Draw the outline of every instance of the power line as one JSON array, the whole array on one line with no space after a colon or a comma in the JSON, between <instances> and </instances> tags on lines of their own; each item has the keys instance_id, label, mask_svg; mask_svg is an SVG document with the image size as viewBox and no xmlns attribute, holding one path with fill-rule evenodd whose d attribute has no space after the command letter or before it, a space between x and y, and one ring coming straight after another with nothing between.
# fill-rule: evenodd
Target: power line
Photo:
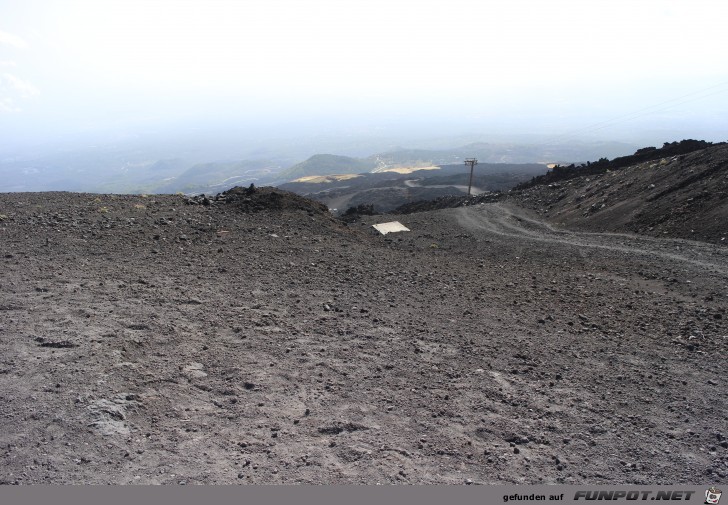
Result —
<instances>
[{"instance_id":1,"label":"power line","mask_svg":"<svg viewBox=\"0 0 728 505\"><path fill-rule=\"evenodd\" d=\"M473 176L474 167L477 163L477 159L473 158L469 158L465 160L465 164L470 166L470 176L468 188L468 197L472 196L471 195L471 192Z\"/></svg>"}]
</instances>

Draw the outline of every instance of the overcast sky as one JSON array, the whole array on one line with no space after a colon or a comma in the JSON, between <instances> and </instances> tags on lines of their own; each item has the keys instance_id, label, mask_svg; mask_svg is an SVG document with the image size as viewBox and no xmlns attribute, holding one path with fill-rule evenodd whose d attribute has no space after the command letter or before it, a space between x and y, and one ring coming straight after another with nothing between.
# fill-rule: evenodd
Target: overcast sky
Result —
<instances>
[{"instance_id":1,"label":"overcast sky","mask_svg":"<svg viewBox=\"0 0 728 505\"><path fill-rule=\"evenodd\" d=\"M589 133L609 139L635 126L696 129L696 136L728 140L728 59L728 6L722 1L698 0L440 0L436 1L368 0L169 0L80 1L0 0L0 134L53 134L65 128L109 128L147 121L236 121L263 124L290 121L305 129L328 117L352 124L431 119L447 124L458 118L471 125L530 133Z\"/></svg>"}]
</instances>

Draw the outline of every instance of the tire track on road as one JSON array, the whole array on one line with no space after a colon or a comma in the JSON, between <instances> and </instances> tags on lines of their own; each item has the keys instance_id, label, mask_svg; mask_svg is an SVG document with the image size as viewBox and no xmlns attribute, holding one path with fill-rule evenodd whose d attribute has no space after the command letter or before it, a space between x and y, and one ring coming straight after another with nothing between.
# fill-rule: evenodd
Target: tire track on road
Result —
<instances>
[{"instance_id":1,"label":"tire track on road","mask_svg":"<svg viewBox=\"0 0 728 505\"><path fill-rule=\"evenodd\" d=\"M578 248L589 248L649 256L653 256L682 263L686 263L728 276L728 251L724 251L721 247L710 244L674 239L664 239L609 233L590 233L555 229L552 225L527 215L527 211L514 206L502 203L490 203L482 205L458 208L456 214L457 221L460 226L471 232L484 232L514 239L565 245ZM716 256L715 260L708 261L699 257L708 254ZM668 251L667 248L678 248L685 251L679 253Z\"/></svg>"}]
</instances>

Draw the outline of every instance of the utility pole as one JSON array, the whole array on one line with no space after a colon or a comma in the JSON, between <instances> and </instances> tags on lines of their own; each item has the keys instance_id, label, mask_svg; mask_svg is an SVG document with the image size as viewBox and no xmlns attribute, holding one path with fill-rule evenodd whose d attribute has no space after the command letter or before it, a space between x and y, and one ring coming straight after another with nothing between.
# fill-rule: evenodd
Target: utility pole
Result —
<instances>
[{"instance_id":1,"label":"utility pole","mask_svg":"<svg viewBox=\"0 0 728 505\"><path fill-rule=\"evenodd\" d=\"M473 158L469 158L465 160L465 164L470 166L470 176L468 190L468 197L472 196L471 195L471 192L473 176L474 167L477 163L477 159Z\"/></svg>"}]
</instances>

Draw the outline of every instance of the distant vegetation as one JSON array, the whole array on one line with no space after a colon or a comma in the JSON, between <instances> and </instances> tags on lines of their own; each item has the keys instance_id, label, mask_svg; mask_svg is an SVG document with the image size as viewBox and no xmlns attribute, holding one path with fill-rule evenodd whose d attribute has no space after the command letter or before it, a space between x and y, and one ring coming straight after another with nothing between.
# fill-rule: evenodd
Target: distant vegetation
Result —
<instances>
[{"instance_id":1,"label":"distant vegetation","mask_svg":"<svg viewBox=\"0 0 728 505\"><path fill-rule=\"evenodd\" d=\"M252 182L257 182L262 178L266 177L277 169L272 163L265 160L244 160L228 162L213 162L195 165L173 178L167 183L156 188L157 193L172 193L180 191L187 193L194 192L204 192L208 193L223 190L243 183L248 184Z\"/></svg>"},{"instance_id":2,"label":"distant vegetation","mask_svg":"<svg viewBox=\"0 0 728 505\"><path fill-rule=\"evenodd\" d=\"M319 176L339 174L355 174L369 172L376 168L377 164L376 160L355 158L346 156L327 154L318 154L311 157L305 161L297 164L279 174L279 178L285 180L291 180L314 175Z\"/></svg>"},{"instance_id":3,"label":"distant vegetation","mask_svg":"<svg viewBox=\"0 0 728 505\"><path fill-rule=\"evenodd\" d=\"M589 162L576 166L572 164L568 166L557 165L546 174L534 177L530 181L519 184L514 189L526 189L537 185L548 184L586 175L595 175L645 162L663 158L682 155L709 147L715 144L706 141L689 139L677 142L665 143L662 148L648 147L637 150L635 154L616 158L610 161L606 158L602 158L595 162Z\"/></svg>"},{"instance_id":4,"label":"distant vegetation","mask_svg":"<svg viewBox=\"0 0 728 505\"><path fill-rule=\"evenodd\" d=\"M593 155L607 155L629 152L634 146L610 142L587 144L576 142L569 145L549 146L513 144L494 144L480 142L450 149L409 149L399 148L362 158L328 154L318 154L279 173L275 181L294 181L303 177L342 174L358 174L374 172L393 171L403 168L419 170L427 167L449 165L462 165L465 158L476 157L481 164L496 165L501 165L509 172L517 170L516 163L521 165L539 163L543 160L568 160L572 161L588 159ZM398 170L403 173L407 170Z\"/></svg>"},{"instance_id":5,"label":"distant vegetation","mask_svg":"<svg viewBox=\"0 0 728 505\"><path fill-rule=\"evenodd\" d=\"M430 200L451 195L462 195L467 192L470 175L469 171L463 163L453 165L443 165L437 170L419 170L404 174L389 172L363 173L359 177L343 180L337 180L332 177L327 180L316 179L317 183L309 182L291 182L279 185L280 188L323 202L331 208L343 211L351 207L364 208L370 204L375 212L386 212L407 203ZM544 174L548 168L544 164L496 164L482 163L477 166L473 180L473 187L476 193L486 191L508 190L517 184L529 180L532 176Z\"/></svg>"}]
</instances>

